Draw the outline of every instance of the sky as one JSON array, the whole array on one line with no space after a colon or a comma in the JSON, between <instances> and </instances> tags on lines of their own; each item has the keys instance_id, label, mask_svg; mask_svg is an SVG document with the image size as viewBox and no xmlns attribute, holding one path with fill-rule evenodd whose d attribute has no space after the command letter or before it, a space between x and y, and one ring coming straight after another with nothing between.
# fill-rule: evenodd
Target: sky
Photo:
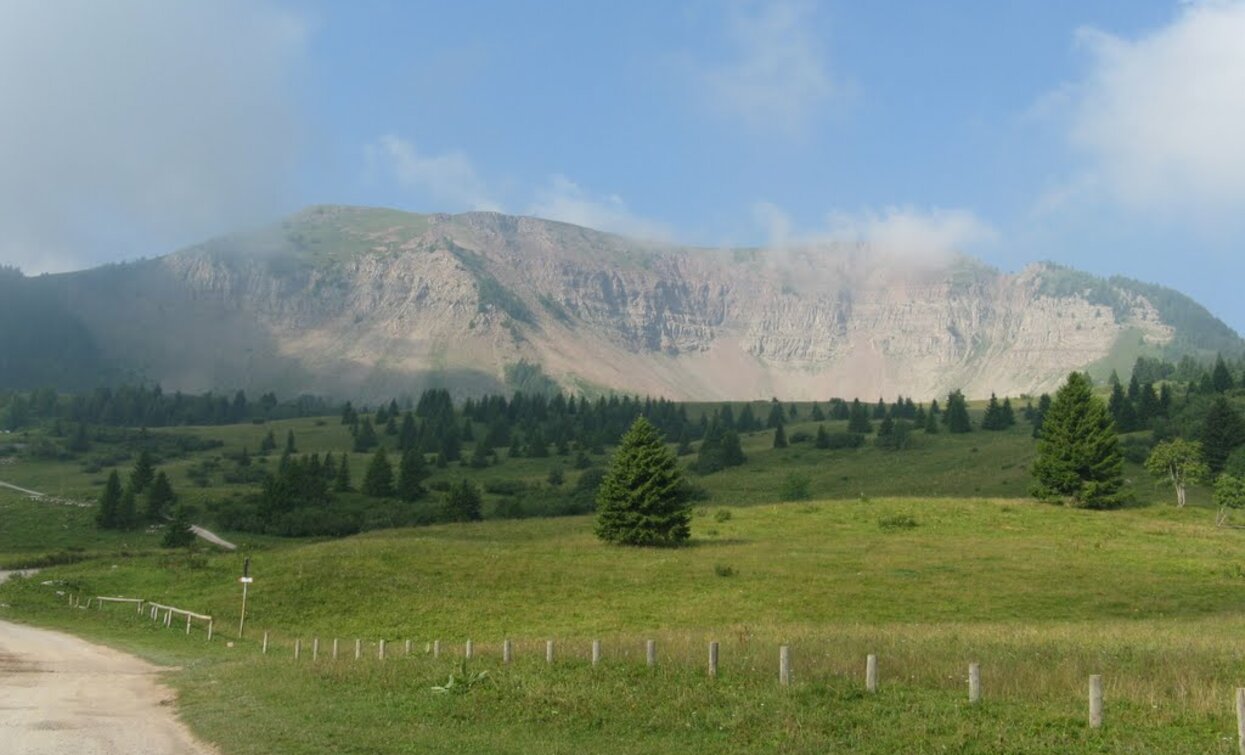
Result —
<instances>
[{"instance_id":1,"label":"sky","mask_svg":"<svg viewBox=\"0 0 1245 755\"><path fill-rule=\"evenodd\" d=\"M1245 299L1236 292L1245 264L1245 0L959 0L955 2L811 0L632 0L417 1L149 0L2 0L0 18L0 261L34 275L162 254L218 234L267 223L313 203L380 205L422 212L485 209L546 217L641 237L712 246L789 244L854 239L913 253L963 251L1010 272L1040 259L1169 285L1188 293L1239 331L1245 331Z\"/></svg>"}]
</instances>

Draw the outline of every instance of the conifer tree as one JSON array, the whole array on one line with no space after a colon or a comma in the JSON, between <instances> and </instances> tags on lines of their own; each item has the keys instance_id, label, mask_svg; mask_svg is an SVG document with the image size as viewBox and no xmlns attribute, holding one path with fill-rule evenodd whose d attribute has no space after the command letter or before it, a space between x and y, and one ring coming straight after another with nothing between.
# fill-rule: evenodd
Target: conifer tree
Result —
<instances>
[{"instance_id":1,"label":"conifer tree","mask_svg":"<svg viewBox=\"0 0 1245 755\"><path fill-rule=\"evenodd\" d=\"M811 410L810 417L813 421L820 422L825 421L825 414L817 402L814 402Z\"/></svg>"},{"instance_id":2,"label":"conifer tree","mask_svg":"<svg viewBox=\"0 0 1245 755\"><path fill-rule=\"evenodd\" d=\"M148 522L161 522L169 512L176 497L166 473L162 469L157 474L152 484L146 492L145 509L145 517Z\"/></svg>"},{"instance_id":3,"label":"conifer tree","mask_svg":"<svg viewBox=\"0 0 1245 755\"><path fill-rule=\"evenodd\" d=\"M376 447L379 441L374 427L370 418L366 417L360 423L358 432L355 437L353 449L356 453L364 453L371 450Z\"/></svg>"},{"instance_id":4,"label":"conifer tree","mask_svg":"<svg viewBox=\"0 0 1245 755\"><path fill-rule=\"evenodd\" d=\"M665 445L658 431L645 418L639 417L624 435L597 493L597 518L594 530L599 538L610 543L633 545L676 545L690 538L691 512L685 485L675 457Z\"/></svg>"},{"instance_id":5,"label":"conifer tree","mask_svg":"<svg viewBox=\"0 0 1245 755\"><path fill-rule=\"evenodd\" d=\"M361 490L363 494L372 497L389 497L394 494L393 477L393 471L383 447L378 447L374 453L365 475Z\"/></svg>"},{"instance_id":6,"label":"conifer tree","mask_svg":"<svg viewBox=\"0 0 1245 755\"><path fill-rule=\"evenodd\" d=\"M297 450L294 433L291 428L287 433L285 449L285 453L293 454L297 452Z\"/></svg>"},{"instance_id":7,"label":"conifer tree","mask_svg":"<svg viewBox=\"0 0 1245 755\"><path fill-rule=\"evenodd\" d=\"M117 529L118 513L124 493L122 489L119 475L114 468L110 474L98 502L96 517L97 525L102 529Z\"/></svg>"},{"instance_id":8,"label":"conifer tree","mask_svg":"<svg viewBox=\"0 0 1245 755\"><path fill-rule=\"evenodd\" d=\"M981 426L983 430L988 430L995 431L1004 429L1001 404L998 400L996 395L992 393L982 420Z\"/></svg>"},{"instance_id":9,"label":"conifer tree","mask_svg":"<svg viewBox=\"0 0 1245 755\"><path fill-rule=\"evenodd\" d=\"M1218 393L1222 393L1232 389L1236 384L1221 354L1217 358L1211 374L1211 384L1214 391Z\"/></svg>"},{"instance_id":10,"label":"conifer tree","mask_svg":"<svg viewBox=\"0 0 1245 755\"><path fill-rule=\"evenodd\" d=\"M788 447L788 443L784 426L781 422L776 427L773 442L773 448L778 449L784 449Z\"/></svg>"},{"instance_id":11,"label":"conifer tree","mask_svg":"<svg viewBox=\"0 0 1245 755\"><path fill-rule=\"evenodd\" d=\"M939 431L939 423L937 413L931 410L926 415L924 426L924 431L928 434L937 434Z\"/></svg>"},{"instance_id":12,"label":"conifer tree","mask_svg":"<svg viewBox=\"0 0 1245 755\"><path fill-rule=\"evenodd\" d=\"M277 445L274 432L270 429L262 440L259 447L261 454L266 454L275 450Z\"/></svg>"},{"instance_id":13,"label":"conifer tree","mask_svg":"<svg viewBox=\"0 0 1245 755\"><path fill-rule=\"evenodd\" d=\"M350 460L348 454L343 453L340 461L338 465L333 487L334 491L343 493L352 491L352 486L350 470Z\"/></svg>"},{"instance_id":14,"label":"conifer tree","mask_svg":"<svg viewBox=\"0 0 1245 755\"><path fill-rule=\"evenodd\" d=\"M1213 474L1217 474L1222 471L1228 457L1233 449L1245 441L1245 423L1226 397L1220 394L1212 401L1207 414L1202 433L1202 443L1206 462Z\"/></svg>"},{"instance_id":15,"label":"conifer tree","mask_svg":"<svg viewBox=\"0 0 1245 755\"><path fill-rule=\"evenodd\" d=\"M1034 496L1044 500L1063 501L1072 505L1094 508L1105 508L1118 504L1123 483L1123 461L1114 424L1104 403L1093 395L1089 379L1081 373L1073 372L1056 394L1043 421L1037 459L1032 469L1035 479Z\"/></svg>"},{"instance_id":16,"label":"conifer tree","mask_svg":"<svg viewBox=\"0 0 1245 755\"><path fill-rule=\"evenodd\" d=\"M480 491L465 478L452 485L446 495L444 506L446 518L450 521L465 522L482 520L482 501Z\"/></svg>"},{"instance_id":17,"label":"conifer tree","mask_svg":"<svg viewBox=\"0 0 1245 755\"><path fill-rule=\"evenodd\" d=\"M410 502L418 499L425 493L421 483L429 476L423 453L414 448L404 451L400 461L396 494L401 500Z\"/></svg>"},{"instance_id":18,"label":"conifer tree","mask_svg":"<svg viewBox=\"0 0 1245 755\"><path fill-rule=\"evenodd\" d=\"M868 434L872 432L873 428L868 415L868 410L858 399L854 399L851 405L848 424L848 431L853 433L864 434Z\"/></svg>"},{"instance_id":19,"label":"conifer tree","mask_svg":"<svg viewBox=\"0 0 1245 755\"><path fill-rule=\"evenodd\" d=\"M117 508L114 528L120 530L131 530L138 524L137 505L137 495L132 487L127 487L124 491L120 503Z\"/></svg>"},{"instance_id":20,"label":"conifer tree","mask_svg":"<svg viewBox=\"0 0 1245 755\"><path fill-rule=\"evenodd\" d=\"M972 427L967 408L966 400L961 390L957 390L948 395L943 421L950 433L966 433L971 431Z\"/></svg>"},{"instance_id":21,"label":"conifer tree","mask_svg":"<svg viewBox=\"0 0 1245 755\"><path fill-rule=\"evenodd\" d=\"M192 546L196 536L191 527L189 511L185 505L179 505L174 509L173 516L166 529L162 541L162 546L166 548L179 548Z\"/></svg>"},{"instance_id":22,"label":"conifer tree","mask_svg":"<svg viewBox=\"0 0 1245 755\"><path fill-rule=\"evenodd\" d=\"M828 449L830 444L829 437L824 425L819 424L814 444L817 449Z\"/></svg>"},{"instance_id":23,"label":"conifer tree","mask_svg":"<svg viewBox=\"0 0 1245 755\"><path fill-rule=\"evenodd\" d=\"M784 422L784 413L781 404L772 401L770 411L766 423L766 429L775 429ZM748 428L739 428L742 430L747 431Z\"/></svg>"},{"instance_id":24,"label":"conifer tree","mask_svg":"<svg viewBox=\"0 0 1245 755\"><path fill-rule=\"evenodd\" d=\"M129 486L137 494L142 493L153 480L155 475L155 468L153 459L149 451L144 449L139 455L131 472L129 480Z\"/></svg>"}]
</instances>

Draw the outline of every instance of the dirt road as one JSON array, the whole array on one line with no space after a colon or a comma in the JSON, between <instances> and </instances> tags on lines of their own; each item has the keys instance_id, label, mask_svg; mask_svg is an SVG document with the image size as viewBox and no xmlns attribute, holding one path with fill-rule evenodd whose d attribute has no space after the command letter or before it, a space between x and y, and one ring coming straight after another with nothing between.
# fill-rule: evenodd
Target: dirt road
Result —
<instances>
[{"instance_id":1,"label":"dirt road","mask_svg":"<svg viewBox=\"0 0 1245 755\"><path fill-rule=\"evenodd\" d=\"M159 668L137 658L61 633L0 621L0 749L7 753L60 755L67 752L95 755L121 755L181 753L205 755L216 751L196 741L173 714L172 693L158 682Z\"/></svg>"}]
</instances>

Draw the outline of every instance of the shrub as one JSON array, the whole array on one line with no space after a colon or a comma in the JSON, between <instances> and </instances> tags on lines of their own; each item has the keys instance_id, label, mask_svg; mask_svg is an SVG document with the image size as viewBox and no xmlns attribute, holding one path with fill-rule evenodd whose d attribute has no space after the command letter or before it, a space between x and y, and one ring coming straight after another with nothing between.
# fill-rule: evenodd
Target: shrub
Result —
<instances>
[{"instance_id":1,"label":"shrub","mask_svg":"<svg viewBox=\"0 0 1245 755\"><path fill-rule=\"evenodd\" d=\"M779 490L779 499L786 502L807 500L812 496L810 491L811 481L807 476L793 473L787 476Z\"/></svg>"},{"instance_id":2,"label":"shrub","mask_svg":"<svg viewBox=\"0 0 1245 755\"><path fill-rule=\"evenodd\" d=\"M878 520L878 527L884 531L891 531L916 528L918 524L914 517L907 515L890 515L892 516L883 517Z\"/></svg>"}]
</instances>

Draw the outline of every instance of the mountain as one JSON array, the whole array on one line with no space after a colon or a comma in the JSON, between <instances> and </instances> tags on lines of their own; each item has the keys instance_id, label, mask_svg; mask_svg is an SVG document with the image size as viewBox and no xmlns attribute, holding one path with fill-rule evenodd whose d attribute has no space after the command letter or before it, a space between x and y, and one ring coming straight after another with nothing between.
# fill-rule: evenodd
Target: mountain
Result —
<instances>
[{"instance_id":1,"label":"mountain","mask_svg":"<svg viewBox=\"0 0 1245 755\"><path fill-rule=\"evenodd\" d=\"M972 396L1050 391L1073 369L1127 371L1137 355L1240 353L1245 345L1236 333L1178 292L1122 278L1102 279L1046 263L1007 275L965 256L916 258L855 244L779 249L705 249L641 242L559 222L489 213L419 215L384 209L319 205L259 231L223 237L163 257L72 273L20 279L24 305L0 307L0 357L25 369L0 375L11 386L41 381L64 384L123 379L160 382L165 389L306 392L374 400L445 385L458 394L554 386L590 393L616 390L690 400L906 396L927 399L960 387ZM34 336L44 324L56 327L58 347Z\"/></svg>"}]
</instances>

